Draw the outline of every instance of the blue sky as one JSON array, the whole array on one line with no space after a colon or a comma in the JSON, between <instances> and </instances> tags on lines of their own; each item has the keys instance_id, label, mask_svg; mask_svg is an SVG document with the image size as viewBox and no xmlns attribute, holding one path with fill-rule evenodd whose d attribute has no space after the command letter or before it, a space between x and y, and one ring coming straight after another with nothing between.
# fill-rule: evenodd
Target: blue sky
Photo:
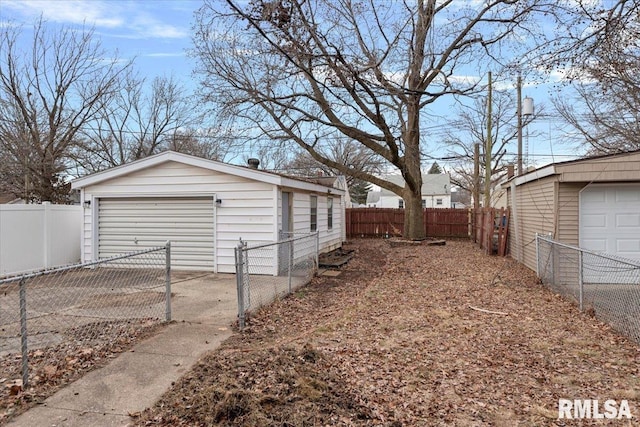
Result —
<instances>
[{"instance_id":1,"label":"blue sky","mask_svg":"<svg viewBox=\"0 0 640 427\"><path fill-rule=\"evenodd\" d=\"M136 58L136 67L142 75L152 78L158 75L174 75L187 83L190 79L193 62L185 53L191 44L191 24L194 11L201 5L201 1L183 0L87 0L81 1L65 0L0 0L0 19L3 23L9 21L24 25L26 30L41 16L52 25L80 26L84 25L95 28L95 34L99 37L104 48L108 51L118 50L121 59Z\"/></svg>"},{"instance_id":2,"label":"blue sky","mask_svg":"<svg viewBox=\"0 0 640 427\"><path fill-rule=\"evenodd\" d=\"M188 89L196 89L197 84L192 75L194 60L187 56L187 51L191 46L193 13L202 4L200 0L0 0L0 21L4 26L8 20L24 25L27 30L41 15L50 25L83 26L95 27L95 35L99 37L104 48L108 51L118 51L119 57L125 60L135 58L136 69L150 80L155 76L172 75L179 79ZM559 121L553 117L542 117L530 126L530 131L538 136L524 139L528 144L531 164L543 165L552 161L569 160L579 154L573 145L558 143L563 133L558 129ZM552 113L552 107L548 99L549 92L554 89L550 83L535 85L525 82L523 96L533 97L536 105L545 104L547 114ZM437 138L438 131L447 127L446 118L440 123L425 123L424 128L433 127ZM440 164L446 167L448 163L444 161Z\"/></svg>"}]
</instances>

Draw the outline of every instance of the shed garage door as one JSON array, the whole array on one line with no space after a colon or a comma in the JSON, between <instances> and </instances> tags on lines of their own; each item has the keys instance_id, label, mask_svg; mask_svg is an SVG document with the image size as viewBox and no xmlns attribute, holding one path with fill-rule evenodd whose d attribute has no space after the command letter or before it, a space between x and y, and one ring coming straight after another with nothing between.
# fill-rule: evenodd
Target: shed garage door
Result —
<instances>
[{"instance_id":1,"label":"shed garage door","mask_svg":"<svg viewBox=\"0 0 640 427\"><path fill-rule=\"evenodd\" d=\"M214 216L213 197L201 198L105 198L99 200L98 235L99 257L104 258L124 253L156 246L163 246L167 240L171 241L172 268L195 270L214 270Z\"/></svg>"},{"instance_id":2,"label":"shed garage door","mask_svg":"<svg viewBox=\"0 0 640 427\"><path fill-rule=\"evenodd\" d=\"M602 186L598 185L586 187L580 194L580 244L583 248L612 254L627 258L640 260L640 185L635 184L629 185L622 184Z\"/></svg>"}]
</instances>

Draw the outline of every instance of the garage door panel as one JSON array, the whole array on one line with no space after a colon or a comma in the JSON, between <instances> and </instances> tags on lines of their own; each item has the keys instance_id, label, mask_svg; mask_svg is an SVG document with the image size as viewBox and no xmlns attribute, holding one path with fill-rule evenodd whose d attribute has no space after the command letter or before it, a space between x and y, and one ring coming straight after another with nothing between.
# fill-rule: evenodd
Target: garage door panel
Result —
<instances>
[{"instance_id":1,"label":"garage door panel","mask_svg":"<svg viewBox=\"0 0 640 427\"><path fill-rule=\"evenodd\" d=\"M171 241L172 268L180 269L214 270L214 206L212 197L199 198L120 199L99 199L99 257L103 258L152 247L163 246L167 240Z\"/></svg>"},{"instance_id":2,"label":"garage door panel","mask_svg":"<svg viewBox=\"0 0 640 427\"><path fill-rule=\"evenodd\" d=\"M598 189L591 189L591 191L582 194L582 202L586 204L593 203L602 203L606 201L606 192Z\"/></svg>"},{"instance_id":3,"label":"garage door panel","mask_svg":"<svg viewBox=\"0 0 640 427\"><path fill-rule=\"evenodd\" d=\"M585 214L583 217L583 226L593 228L602 228L606 227L607 223L607 219L605 214Z\"/></svg>"},{"instance_id":4,"label":"garage door panel","mask_svg":"<svg viewBox=\"0 0 640 427\"><path fill-rule=\"evenodd\" d=\"M640 254L640 240L636 239L617 239L617 251L619 254L624 253L636 254L636 255Z\"/></svg>"},{"instance_id":5,"label":"garage door panel","mask_svg":"<svg viewBox=\"0 0 640 427\"><path fill-rule=\"evenodd\" d=\"M631 188L621 188L615 190L615 203L624 202L640 202L640 193L637 189Z\"/></svg>"},{"instance_id":6,"label":"garage door panel","mask_svg":"<svg viewBox=\"0 0 640 427\"><path fill-rule=\"evenodd\" d=\"M109 223L101 224L104 231L102 236L121 236L132 237L151 236L177 236L192 237L196 238L201 237L208 240L207 235L213 233L213 228L208 227L186 226L183 224L178 225L172 224L168 224L163 227L149 227L143 224L131 222L131 227L127 227L125 223ZM170 226L177 229L168 229ZM135 227L135 231L130 229Z\"/></svg>"},{"instance_id":7,"label":"garage door panel","mask_svg":"<svg viewBox=\"0 0 640 427\"><path fill-rule=\"evenodd\" d=\"M114 218L118 218L140 215L144 215L153 218L161 218L170 219L175 216L179 216L186 219L191 218L197 219L208 212L211 208L200 209L196 209L190 212L183 212L179 209L174 208L170 209L162 206L149 206L142 209L131 209L125 213L120 210L110 210L106 209L103 211L110 213ZM158 211L149 208L161 208L163 211Z\"/></svg>"},{"instance_id":8,"label":"garage door panel","mask_svg":"<svg viewBox=\"0 0 640 427\"><path fill-rule=\"evenodd\" d=\"M626 213L621 214L616 214L616 227L620 228L627 227L640 227L640 213L631 213L633 214Z\"/></svg>"},{"instance_id":9,"label":"garage door panel","mask_svg":"<svg viewBox=\"0 0 640 427\"><path fill-rule=\"evenodd\" d=\"M607 251L607 240L605 239L583 239L582 247L587 248L592 251L605 252Z\"/></svg>"},{"instance_id":10,"label":"garage door panel","mask_svg":"<svg viewBox=\"0 0 640 427\"><path fill-rule=\"evenodd\" d=\"M583 190L580 196L580 244L583 248L634 259L640 259L640 185L618 184L612 185L588 187Z\"/></svg>"}]
</instances>

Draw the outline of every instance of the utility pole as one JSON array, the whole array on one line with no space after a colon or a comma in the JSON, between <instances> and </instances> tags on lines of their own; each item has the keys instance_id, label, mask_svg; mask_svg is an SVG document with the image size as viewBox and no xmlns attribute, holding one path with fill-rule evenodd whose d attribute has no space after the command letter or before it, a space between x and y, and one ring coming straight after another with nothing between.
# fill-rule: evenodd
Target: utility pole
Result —
<instances>
[{"instance_id":1,"label":"utility pole","mask_svg":"<svg viewBox=\"0 0 640 427\"><path fill-rule=\"evenodd\" d=\"M474 210L477 212L480 206L480 178L479 174L480 170L479 160L480 144L475 142L474 149L474 165L473 186L473 190Z\"/></svg>"},{"instance_id":2,"label":"utility pole","mask_svg":"<svg viewBox=\"0 0 640 427\"><path fill-rule=\"evenodd\" d=\"M484 208L490 208L491 190L491 181L492 169L491 165L492 159L492 73L488 72L488 90L487 113L487 132L485 148L485 183L484 187L485 191L484 198Z\"/></svg>"},{"instance_id":3,"label":"utility pole","mask_svg":"<svg viewBox=\"0 0 640 427\"><path fill-rule=\"evenodd\" d=\"M524 173L523 169L522 146L522 126L523 128L522 120L522 84L521 75L519 74L517 78L517 145L518 143L517 152L517 175L519 176Z\"/></svg>"}]
</instances>

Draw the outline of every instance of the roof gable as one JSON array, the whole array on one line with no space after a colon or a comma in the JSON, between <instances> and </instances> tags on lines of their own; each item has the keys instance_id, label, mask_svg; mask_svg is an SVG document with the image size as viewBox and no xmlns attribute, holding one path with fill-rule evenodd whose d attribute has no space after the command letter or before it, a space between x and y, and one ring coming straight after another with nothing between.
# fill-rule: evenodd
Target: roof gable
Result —
<instances>
[{"instance_id":1,"label":"roof gable","mask_svg":"<svg viewBox=\"0 0 640 427\"><path fill-rule=\"evenodd\" d=\"M131 174L169 162L175 162L203 169L279 186L284 186L296 189L321 192L326 192L328 187L324 185L307 182L247 167L234 165L175 152L171 151L166 151L159 154L142 159L77 179L72 182L72 189L79 189ZM341 190L335 189L336 193L341 194Z\"/></svg>"},{"instance_id":2,"label":"roof gable","mask_svg":"<svg viewBox=\"0 0 640 427\"><path fill-rule=\"evenodd\" d=\"M601 181L640 181L640 149L636 151L585 158L561 162L553 163L534 170L525 174L511 178L516 185L520 185L543 178L550 176L557 175L561 181L568 182Z\"/></svg>"}]
</instances>

